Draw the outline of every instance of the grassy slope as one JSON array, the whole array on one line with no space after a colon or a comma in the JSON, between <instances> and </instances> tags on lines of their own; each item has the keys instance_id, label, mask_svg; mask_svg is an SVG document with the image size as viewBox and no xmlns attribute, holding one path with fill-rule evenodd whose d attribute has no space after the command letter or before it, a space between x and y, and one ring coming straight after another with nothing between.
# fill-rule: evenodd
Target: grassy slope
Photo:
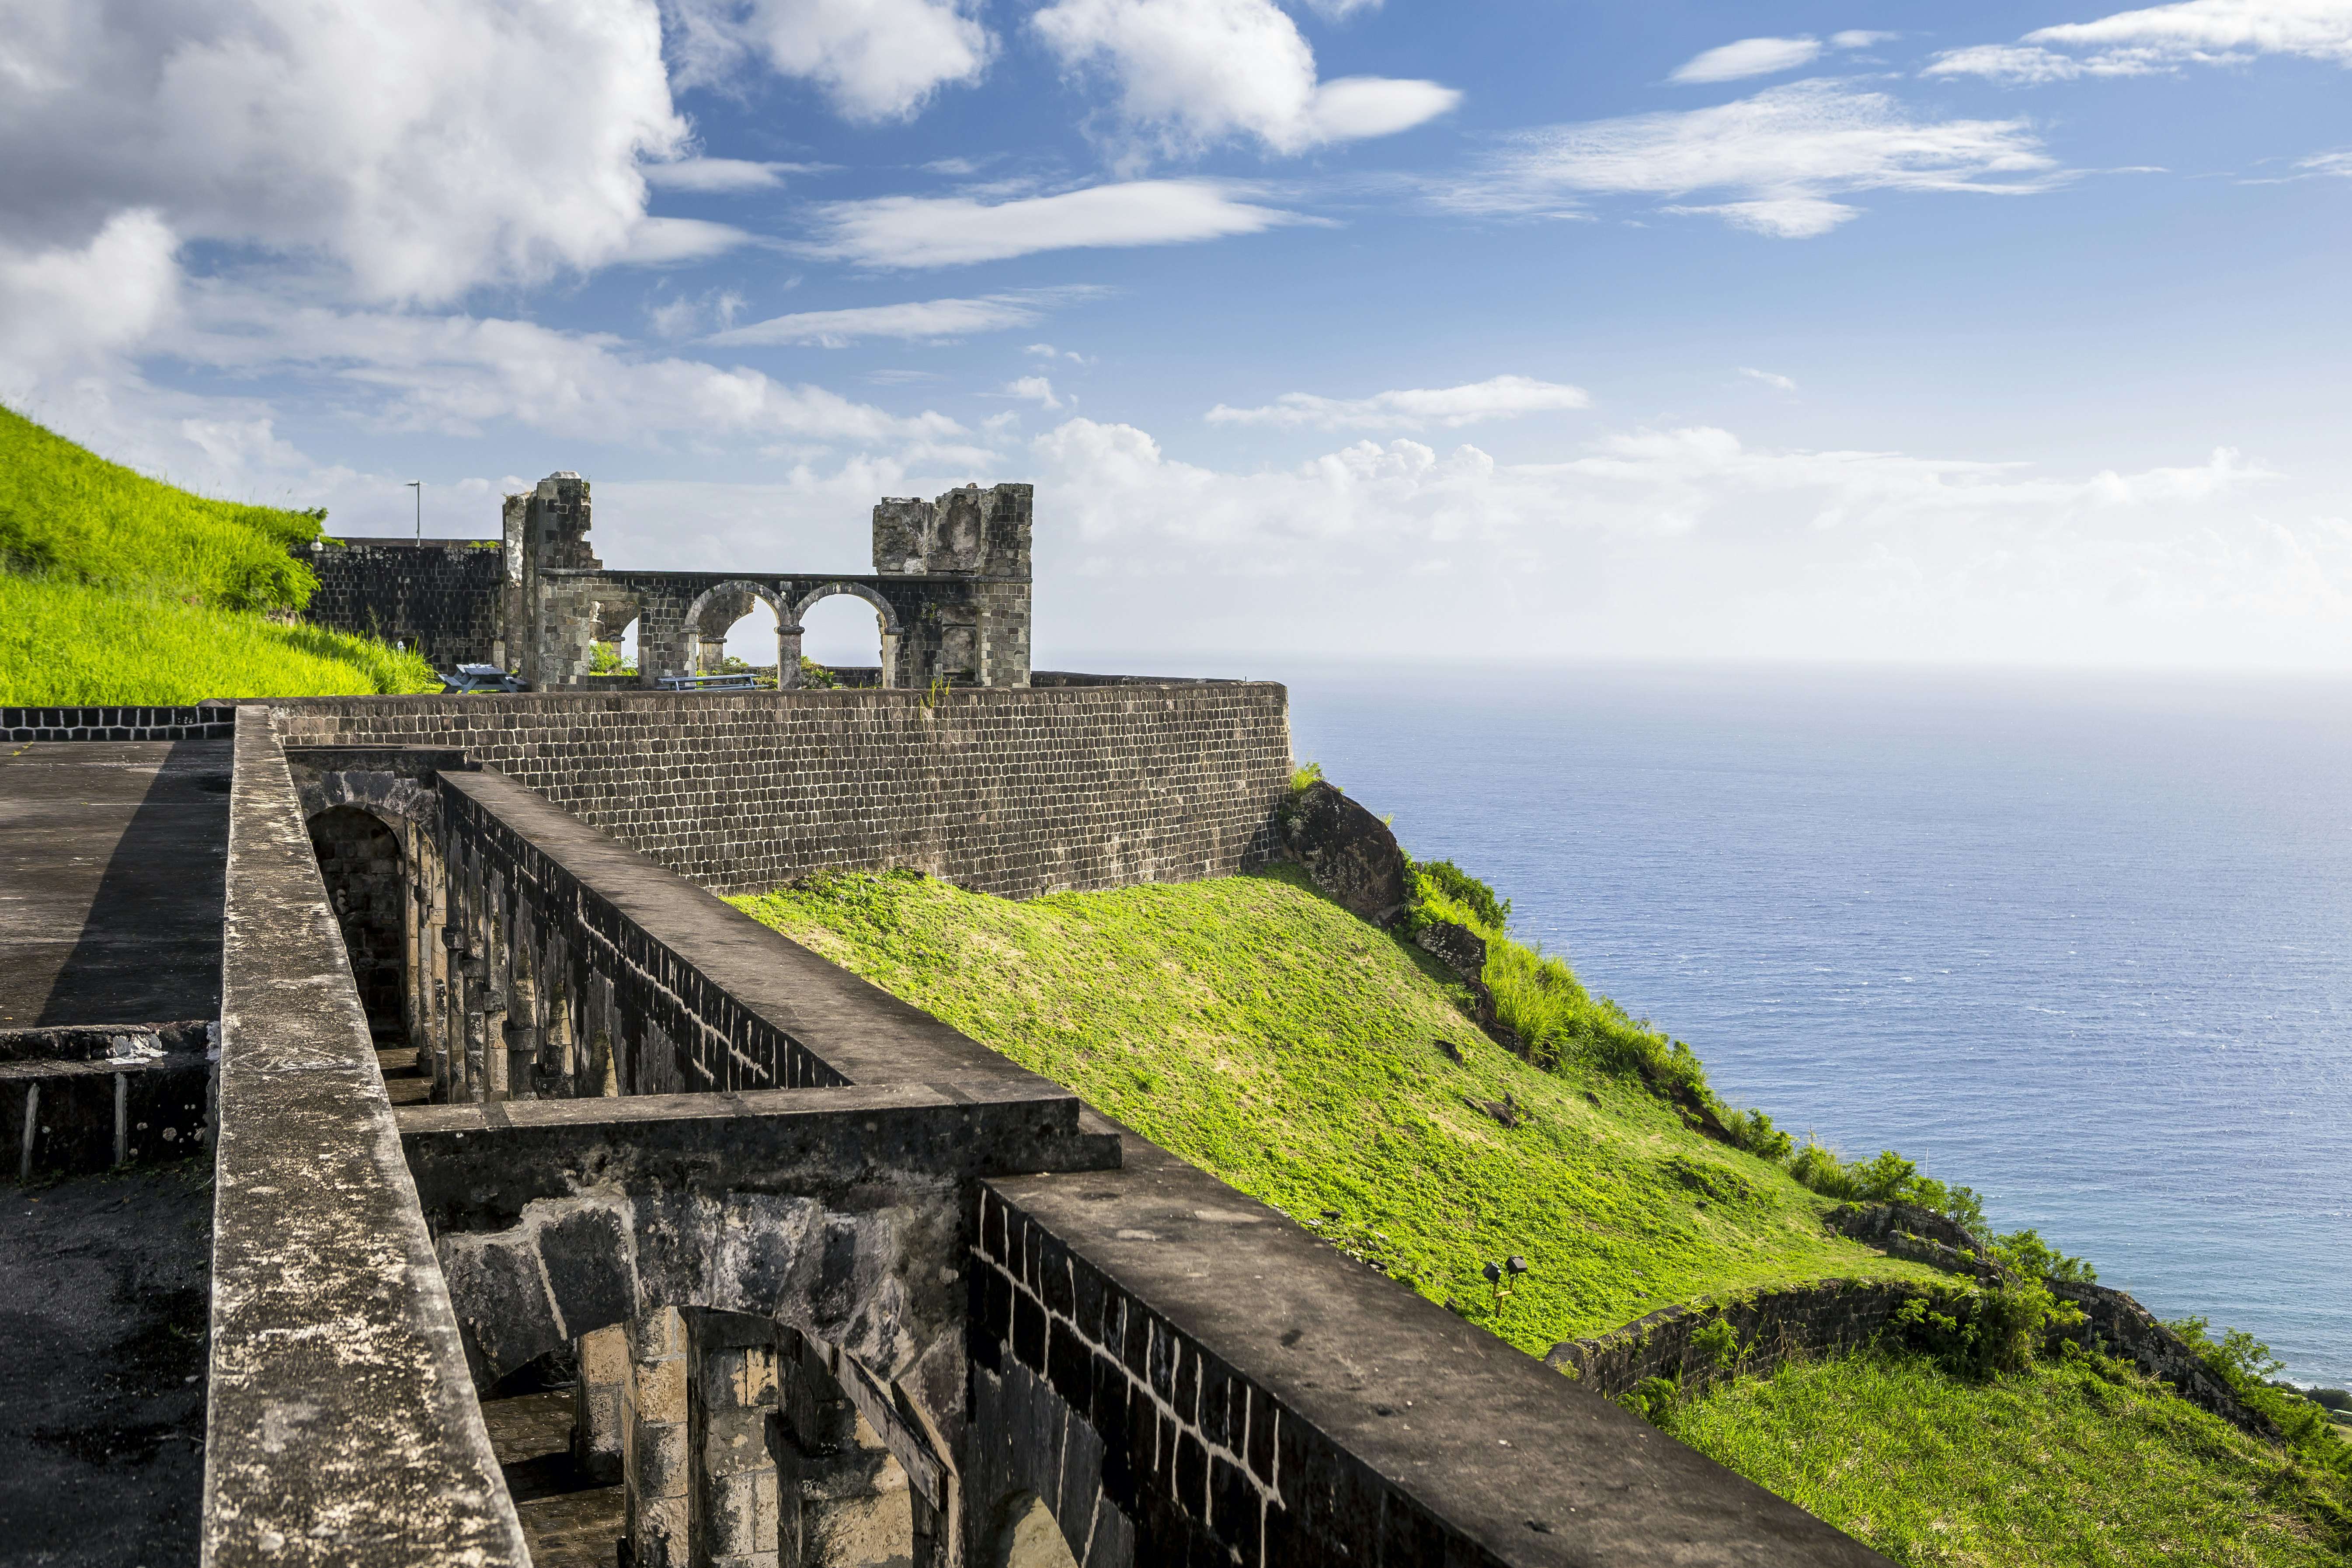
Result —
<instances>
[{"instance_id":1,"label":"grassy slope","mask_svg":"<svg viewBox=\"0 0 2352 1568\"><path fill-rule=\"evenodd\" d=\"M1774 1377L1722 1383L1661 1419L1666 1431L1907 1564L1934 1565L2167 1563L2292 1565L2345 1563L2352 1543L2338 1485L2120 1367L2083 1358L1979 1384L1956 1380L1919 1355L1867 1355L1783 1367Z\"/></svg>"},{"instance_id":2,"label":"grassy slope","mask_svg":"<svg viewBox=\"0 0 2352 1568\"><path fill-rule=\"evenodd\" d=\"M1290 868L1261 875L1009 902L908 875L848 878L734 901L761 920L1055 1080L1230 1183L1299 1218L1529 1352L1620 1325L1667 1303L1743 1286L1835 1275L1925 1274L1822 1231L1822 1200L1773 1166L1697 1136L1640 1088L1606 1077L1540 1072L1491 1045L1462 1016L1431 961L1314 893ZM1497 1317L1480 1267L1517 1253L1532 1269ZM1463 1101L1509 1095L1534 1116L1511 1131ZM1469 1047L1466 1067L1440 1054L1440 1038Z\"/></svg>"},{"instance_id":3,"label":"grassy slope","mask_svg":"<svg viewBox=\"0 0 2352 1568\"><path fill-rule=\"evenodd\" d=\"M0 704L184 703L208 697L435 690L438 684L424 660L367 639L270 624L258 612L299 608L314 583L309 567L289 554L289 546L317 537L320 521L307 514L207 500L116 466L6 409L0 409Z\"/></svg>"},{"instance_id":4,"label":"grassy slope","mask_svg":"<svg viewBox=\"0 0 2352 1568\"><path fill-rule=\"evenodd\" d=\"M0 574L0 703L60 706L100 703L190 704L208 698L317 695L439 689L425 660L374 641L310 626L276 625L256 613L211 609L156 595L120 594L77 584Z\"/></svg>"}]
</instances>

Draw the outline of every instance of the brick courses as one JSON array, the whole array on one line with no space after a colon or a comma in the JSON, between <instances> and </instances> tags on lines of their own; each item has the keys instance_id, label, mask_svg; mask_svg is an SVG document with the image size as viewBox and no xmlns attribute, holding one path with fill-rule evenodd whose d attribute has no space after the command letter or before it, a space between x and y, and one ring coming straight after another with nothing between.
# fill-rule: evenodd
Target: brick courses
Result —
<instances>
[{"instance_id":1,"label":"brick courses","mask_svg":"<svg viewBox=\"0 0 2352 1568\"><path fill-rule=\"evenodd\" d=\"M1290 763L1286 689L1273 683L1205 682L1025 689L959 689L934 701L923 691L877 689L272 700L268 704L287 746L421 746L459 749L671 869L719 892L759 891L815 872L908 868L1008 898L1232 874L1273 858L1271 813L1286 788Z\"/></svg>"}]
</instances>

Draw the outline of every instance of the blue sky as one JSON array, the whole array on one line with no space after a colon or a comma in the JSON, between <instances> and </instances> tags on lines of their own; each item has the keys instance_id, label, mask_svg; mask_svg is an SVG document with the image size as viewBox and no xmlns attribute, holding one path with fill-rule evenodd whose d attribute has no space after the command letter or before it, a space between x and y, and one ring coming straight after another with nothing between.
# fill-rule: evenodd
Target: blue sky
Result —
<instances>
[{"instance_id":1,"label":"blue sky","mask_svg":"<svg viewBox=\"0 0 2352 1568\"><path fill-rule=\"evenodd\" d=\"M221 494L327 505L340 531L404 531L421 477L429 533L490 533L500 491L560 468L597 482L599 548L616 565L865 570L871 500L976 479L1038 483L1039 660L1165 664L1210 650L1280 675L1283 658L1740 658L2340 669L2352 665L2352 0L2202 0L2136 11L2086 6L1424 5L1364 0L420 0L399 12L268 0L19 1L0 62L0 396L122 459ZM836 658L870 634L849 618L815 639Z\"/></svg>"}]
</instances>

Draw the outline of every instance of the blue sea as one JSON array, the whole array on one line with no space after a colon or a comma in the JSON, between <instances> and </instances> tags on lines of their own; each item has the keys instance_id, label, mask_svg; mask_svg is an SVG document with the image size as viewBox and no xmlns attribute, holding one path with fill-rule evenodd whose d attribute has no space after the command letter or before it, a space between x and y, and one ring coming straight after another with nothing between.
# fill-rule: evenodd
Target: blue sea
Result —
<instances>
[{"instance_id":1,"label":"blue sea","mask_svg":"<svg viewBox=\"0 0 2352 1568\"><path fill-rule=\"evenodd\" d=\"M1587 983L1696 1048L1719 1093L1855 1157L1892 1146L1943 1180L1976 1187L1999 1229L2032 1226L2166 1319L2198 1314L2265 1340L2298 1382L2352 1385L2352 1322L2345 1283L2352 1226L2352 683L2273 679L1784 668L1275 669L1254 658L1249 671L1290 682L1295 750L1393 826L1415 857L1452 858L1512 900L1517 931L1570 959Z\"/></svg>"}]
</instances>

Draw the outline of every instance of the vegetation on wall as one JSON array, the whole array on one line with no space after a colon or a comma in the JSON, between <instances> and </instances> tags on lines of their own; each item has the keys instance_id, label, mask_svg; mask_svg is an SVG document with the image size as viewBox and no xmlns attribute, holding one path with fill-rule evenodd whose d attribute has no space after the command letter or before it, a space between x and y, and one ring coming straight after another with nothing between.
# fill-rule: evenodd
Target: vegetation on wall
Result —
<instances>
[{"instance_id":1,"label":"vegetation on wall","mask_svg":"<svg viewBox=\"0 0 2352 1568\"><path fill-rule=\"evenodd\" d=\"M289 623L317 585L311 568L289 552L319 537L324 511L297 511L205 499L105 460L12 411L0 407L0 704L184 704L206 698L433 690L440 684L425 660L377 641Z\"/></svg>"}]
</instances>

